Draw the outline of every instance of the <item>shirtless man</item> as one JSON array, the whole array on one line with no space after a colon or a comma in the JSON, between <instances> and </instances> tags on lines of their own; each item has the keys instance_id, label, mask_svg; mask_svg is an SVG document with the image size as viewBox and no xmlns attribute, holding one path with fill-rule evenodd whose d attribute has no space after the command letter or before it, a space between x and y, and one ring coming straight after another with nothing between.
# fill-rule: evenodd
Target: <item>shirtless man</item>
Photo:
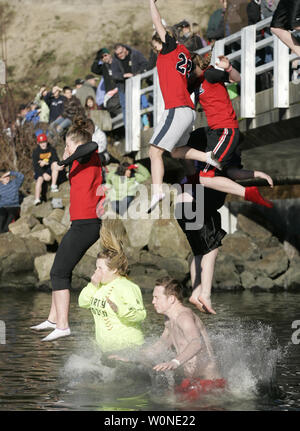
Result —
<instances>
[{"instance_id":1,"label":"shirtless man","mask_svg":"<svg viewBox=\"0 0 300 431\"><path fill-rule=\"evenodd\" d=\"M157 280L153 293L153 300L152 302L157 313L163 314L168 318L165 323L165 328L163 333L158 341L151 349L157 355L158 352L169 348L174 347L177 353L175 358L168 362L160 363L154 366L155 371L175 370L182 365L186 377L201 377L205 379L216 379L220 377L214 357L212 349L207 333L203 324L199 317L189 308L182 305L182 295L180 286L178 282L168 277L164 278Z\"/></svg>"},{"instance_id":2,"label":"shirtless man","mask_svg":"<svg viewBox=\"0 0 300 431\"><path fill-rule=\"evenodd\" d=\"M152 368L158 372L170 370L174 370L182 366L185 378L180 385L175 388L175 392L179 393L186 399L196 399L199 395L212 389L221 388L225 387L225 380L221 378L218 369L207 333L203 324L199 317L189 308L182 305L182 298L181 287L177 281L167 276L157 280L153 293L153 298L152 302L157 313L165 315L167 319L165 322L165 328L159 340L141 351L140 356L137 362L147 363L155 361L158 355L169 349L174 348L176 352L176 357L167 362L157 364ZM110 358L129 361L114 355Z\"/></svg>"}]
</instances>

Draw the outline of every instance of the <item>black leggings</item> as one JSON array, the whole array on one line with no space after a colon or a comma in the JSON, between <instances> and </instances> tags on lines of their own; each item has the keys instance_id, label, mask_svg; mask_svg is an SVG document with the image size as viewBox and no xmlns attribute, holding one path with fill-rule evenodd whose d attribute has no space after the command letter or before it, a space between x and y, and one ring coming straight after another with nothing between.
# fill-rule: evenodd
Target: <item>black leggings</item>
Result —
<instances>
[{"instance_id":1,"label":"black leggings","mask_svg":"<svg viewBox=\"0 0 300 431\"><path fill-rule=\"evenodd\" d=\"M98 218L92 221L81 220L73 221L70 228L63 238L58 248L52 268L50 273L53 291L69 289L71 288L72 272L76 265L81 259L89 248L99 239L100 235L101 222Z\"/></svg>"}]
</instances>

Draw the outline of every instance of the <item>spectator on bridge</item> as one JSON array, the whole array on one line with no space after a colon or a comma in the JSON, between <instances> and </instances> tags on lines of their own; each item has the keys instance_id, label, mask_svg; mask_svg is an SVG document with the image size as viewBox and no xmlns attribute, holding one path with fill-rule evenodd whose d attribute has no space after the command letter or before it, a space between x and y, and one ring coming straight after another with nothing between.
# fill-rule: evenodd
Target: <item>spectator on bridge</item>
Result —
<instances>
[{"instance_id":1,"label":"spectator on bridge","mask_svg":"<svg viewBox=\"0 0 300 431\"><path fill-rule=\"evenodd\" d=\"M34 102L38 104L40 111L39 115L40 119L40 122L43 122L48 123L49 121L49 107L45 101L44 98L47 94L47 90L46 85L42 85L34 100Z\"/></svg>"},{"instance_id":2,"label":"spectator on bridge","mask_svg":"<svg viewBox=\"0 0 300 431\"><path fill-rule=\"evenodd\" d=\"M65 99L63 95L61 94L62 90L60 87L56 86L52 87L52 91L47 93L44 97L45 102L46 102L49 107L49 124L53 123L56 119L62 115L64 108L64 101Z\"/></svg>"},{"instance_id":3,"label":"spectator on bridge","mask_svg":"<svg viewBox=\"0 0 300 431\"><path fill-rule=\"evenodd\" d=\"M202 48L203 46L201 38L196 34L192 33L191 26L189 22L185 20L184 20L173 26L178 29L179 29L180 33L179 32L178 42L186 46L186 47L190 52L194 52Z\"/></svg>"},{"instance_id":4,"label":"spectator on bridge","mask_svg":"<svg viewBox=\"0 0 300 431\"><path fill-rule=\"evenodd\" d=\"M148 62L141 52L128 46L121 43L117 43L114 48L114 55L111 66L112 75L117 85L120 102L122 108L124 123L126 119L125 104L125 83L126 79L133 77L135 75L145 72L148 68Z\"/></svg>"},{"instance_id":5,"label":"spectator on bridge","mask_svg":"<svg viewBox=\"0 0 300 431\"><path fill-rule=\"evenodd\" d=\"M2 170L0 180L0 233L8 232L8 228L9 224L18 219L20 212L20 195L19 190L24 180L24 175L21 173L13 171L3 172Z\"/></svg>"},{"instance_id":6,"label":"spectator on bridge","mask_svg":"<svg viewBox=\"0 0 300 431\"><path fill-rule=\"evenodd\" d=\"M262 17L262 0L250 0L247 6L248 25L253 25L261 21ZM262 91L271 87L272 85L272 71L268 71L263 73L256 76L256 91ZM272 60L273 55L272 48L267 47L260 49L256 50L256 67L260 66ZM260 41L264 38L266 33L265 29L257 31L256 41Z\"/></svg>"},{"instance_id":7,"label":"spectator on bridge","mask_svg":"<svg viewBox=\"0 0 300 431\"><path fill-rule=\"evenodd\" d=\"M271 24L271 31L284 43L298 56L300 56L300 0L280 0L278 5L273 15L273 18Z\"/></svg>"},{"instance_id":8,"label":"spectator on bridge","mask_svg":"<svg viewBox=\"0 0 300 431\"><path fill-rule=\"evenodd\" d=\"M220 0L222 7L218 9L210 16L207 29L206 32L206 38L211 42L217 40L222 39L229 34L229 30L226 31L225 26L225 16L227 5L227 0Z\"/></svg>"},{"instance_id":9,"label":"spectator on bridge","mask_svg":"<svg viewBox=\"0 0 300 431\"><path fill-rule=\"evenodd\" d=\"M86 100L88 96L96 97L97 81L100 79L94 75L90 74L89 74L85 77L85 81L84 83L76 92L76 96L80 101L81 104L84 109L86 101Z\"/></svg>"},{"instance_id":10,"label":"spectator on bridge","mask_svg":"<svg viewBox=\"0 0 300 431\"><path fill-rule=\"evenodd\" d=\"M91 71L96 74L102 75L104 82L105 93L104 100L104 106L108 111L112 118L118 115L122 112L118 91L118 88L114 79L112 75L112 64L113 58L108 49L104 47L100 49L97 53L93 63L91 67Z\"/></svg>"}]
</instances>

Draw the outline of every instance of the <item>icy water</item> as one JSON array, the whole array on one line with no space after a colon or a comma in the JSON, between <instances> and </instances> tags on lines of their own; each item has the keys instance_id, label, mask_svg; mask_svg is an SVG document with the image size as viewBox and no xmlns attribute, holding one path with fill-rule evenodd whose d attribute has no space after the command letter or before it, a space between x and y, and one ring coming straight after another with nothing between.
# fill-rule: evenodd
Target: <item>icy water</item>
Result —
<instances>
[{"instance_id":1,"label":"icy water","mask_svg":"<svg viewBox=\"0 0 300 431\"><path fill-rule=\"evenodd\" d=\"M6 344L0 344L0 410L35 410L68 411L72 410L153 411L218 410L224 411L277 410L300 410L300 336L292 326L293 322L298 320L300 330L300 294L290 293L243 292L239 293L214 293L213 298L217 316L201 315L207 328L224 377L228 380L228 389L223 393L205 397L191 404L178 402L165 387L173 382L172 372L166 375L158 375L135 365L122 365L112 368L101 358L101 354L93 342L93 319L89 311L80 309L77 305L78 293L72 293L70 317L72 336L50 343L42 343L41 339L49 332L37 333L28 328L43 320L47 315L51 296L48 292L0 290L0 320L6 324ZM163 327L163 318L153 311L150 294L143 294L148 316L144 328L147 340L159 337ZM0 343L4 341L2 332Z\"/></svg>"}]
</instances>

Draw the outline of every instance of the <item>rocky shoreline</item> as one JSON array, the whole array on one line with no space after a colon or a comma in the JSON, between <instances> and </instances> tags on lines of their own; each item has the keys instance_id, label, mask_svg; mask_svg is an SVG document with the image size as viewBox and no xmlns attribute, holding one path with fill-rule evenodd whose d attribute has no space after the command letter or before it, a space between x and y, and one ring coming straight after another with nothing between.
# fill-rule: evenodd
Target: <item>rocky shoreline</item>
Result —
<instances>
[{"instance_id":1,"label":"rocky shoreline","mask_svg":"<svg viewBox=\"0 0 300 431\"><path fill-rule=\"evenodd\" d=\"M69 184L66 182L60 185L59 192L54 194L48 193L48 201L34 207L34 198L32 194L25 198L21 207L21 217L9 226L10 232L0 235L0 288L24 288L51 289L50 271L58 245L70 225L69 214ZM232 234L227 234L218 255L213 284L214 290L242 290L249 289L270 291L300 289L300 259L298 251L286 241L282 243L268 230L244 215L237 214L237 230ZM169 275L180 280L185 286L190 287L189 265L192 257L190 246L175 219L127 219L122 220L127 233L126 250L129 259L130 269L129 277L145 291L153 288L154 282L158 277ZM90 248L74 270L72 285L73 289L80 289L85 286L94 270L96 257L99 250L99 241ZM60 199L63 208L53 208L51 198Z\"/></svg>"}]
</instances>

